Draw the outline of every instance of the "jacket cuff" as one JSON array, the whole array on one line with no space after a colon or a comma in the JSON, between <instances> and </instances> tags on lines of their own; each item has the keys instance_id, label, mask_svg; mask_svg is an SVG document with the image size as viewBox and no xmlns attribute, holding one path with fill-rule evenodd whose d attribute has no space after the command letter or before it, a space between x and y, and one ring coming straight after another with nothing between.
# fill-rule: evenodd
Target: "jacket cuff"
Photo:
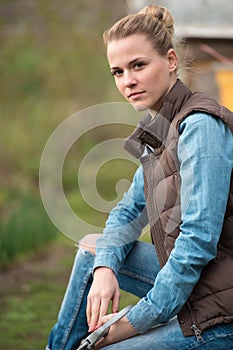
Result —
<instances>
[{"instance_id":1,"label":"jacket cuff","mask_svg":"<svg viewBox=\"0 0 233 350\"><path fill-rule=\"evenodd\" d=\"M127 314L126 316L129 322L134 329L140 334L144 333L148 331L155 326L159 324L158 320L155 317L151 312L151 308L142 298Z\"/></svg>"},{"instance_id":2,"label":"jacket cuff","mask_svg":"<svg viewBox=\"0 0 233 350\"><path fill-rule=\"evenodd\" d=\"M105 250L105 252L98 252L95 258L93 269L93 273L97 267L107 267L113 270L113 272L117 275L120 268L120 264L116 256L113 252L109 252Z\"/></svg>"}]
</instances>

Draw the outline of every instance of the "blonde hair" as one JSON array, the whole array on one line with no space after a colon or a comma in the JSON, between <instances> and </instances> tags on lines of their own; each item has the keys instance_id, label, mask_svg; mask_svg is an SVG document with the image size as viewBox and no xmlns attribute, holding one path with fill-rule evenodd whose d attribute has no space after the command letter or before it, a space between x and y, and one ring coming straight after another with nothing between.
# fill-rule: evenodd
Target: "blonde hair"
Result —
<instances>
[{"instance_id":1,"label":"blonde hair","mask_svg":"<svg viewBox=\"0 0 233 350\"><path fill-rule=\"evenodd\" d=\"M173 43L174 31L174 20L169 11L165 7L153 5L144 7L140 12L135 14L126 16L117 22L109 29L104 32L103 37L104 43L106 47L112 41L124 38L134 34L145 34L147 38L151 43L154 49L162 56L166 55L169 49L174 47Z\"/></svg>"}]
</instances>

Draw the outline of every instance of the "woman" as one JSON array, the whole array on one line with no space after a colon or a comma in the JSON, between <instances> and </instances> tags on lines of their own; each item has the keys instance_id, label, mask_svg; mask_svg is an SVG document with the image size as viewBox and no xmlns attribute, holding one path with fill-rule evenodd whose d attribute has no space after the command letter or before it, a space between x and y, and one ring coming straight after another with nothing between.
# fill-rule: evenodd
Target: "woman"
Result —
<instances>
[{"instance_id":1,"label":"woman","mask_svg":"<svg viewBox=\"0 0 233 350\"><path fill-rule=\"evenodd\" d=\"M81 242L65 297L56 323L50 335L48 349L76 349L83 338L113 316L107 315L109 304L113 314L119 310L120 288L138 296L140 300L127 314L111 327L107 336L99 342L96 348L118 350L127 348L138 349L233 349L233 179L232 175L233 157L233 114L202 93L192 93L177 77L178 59L173 43L173 19L167 9L159 6L148 6L137 14L128 16L119 21L104 34L108 61L118 90L136 110L145 110L149 112L126 142L125 147L141 160L142 165L137 170L130 188L121 201L111 212L103 233L98 239L96 249L87 247L95 243L95 235L88 236ZM137 241L142 229L149 220L153 245Z\"/></svg>"}]
</instances>

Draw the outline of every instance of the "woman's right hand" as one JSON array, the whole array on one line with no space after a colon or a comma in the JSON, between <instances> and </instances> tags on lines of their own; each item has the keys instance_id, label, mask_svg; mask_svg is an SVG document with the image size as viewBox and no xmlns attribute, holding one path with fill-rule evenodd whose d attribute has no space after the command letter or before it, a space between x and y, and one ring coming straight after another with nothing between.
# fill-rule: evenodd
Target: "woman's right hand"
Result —
<instances>
[{"instance_id":1,"label":"woman's right hand","mask_svg":"<svg viewBox=\"0 0 233 350\"><path fill-rule=\"evenodd\" d=\"M94 277L93 282L88 295L87 302L87 308L86 312L87 316L87 320L89 328L89 332L91 332L98 328L100 324L100 319L107 314L108 308L110 301L112 301L112 313L115 313L119 311L120 291L117 279L114 272L110 268L104 267L98 267L94 272Z\"/></svg>"}]
</instances>

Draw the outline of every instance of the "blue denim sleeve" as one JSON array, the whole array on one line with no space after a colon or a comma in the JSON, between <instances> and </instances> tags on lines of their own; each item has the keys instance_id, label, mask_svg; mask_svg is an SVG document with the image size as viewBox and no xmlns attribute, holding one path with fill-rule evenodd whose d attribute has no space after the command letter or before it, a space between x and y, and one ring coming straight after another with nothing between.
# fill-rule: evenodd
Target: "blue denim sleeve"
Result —
<instances>
[{"instance_id":1,"label":"blue denim sleeve","mask_svg":"<svg viewBox=\"0 0 233 350\"><path fill-rule=\"evenodd\" d=\"M229 190L233 161L233 136L229 128L220 120L199 113L195 113L186 118L180 126L179 131L178 155L181 166L180 170L181 182L181 201L182 223L180 227L180 234L167 262L158 274L153 287L128 313L127 317L132 326L140 333L146 332L152 327L167 321L178 313L187 300L199 278L203 267L216 256L217 244L220 236Z\"/></svg>"},{"instance_id":2,"label":"blue denim sleeve","mask_svg":"<svg viewBox=\"0 0 233 350\"><path fill-rule=\"evenodd\" d=\"M117 273L122 263L135 242L140 235L143 228L148 222L145 206L144 185L143 171L140 165L135 174L131 185L128 191L124 194L123 198L111 212L110 212L102 237L98 239L96 253L94 269L99 266L104 266L109 267L116 273Z\"/></svg>"}]
</instances>

